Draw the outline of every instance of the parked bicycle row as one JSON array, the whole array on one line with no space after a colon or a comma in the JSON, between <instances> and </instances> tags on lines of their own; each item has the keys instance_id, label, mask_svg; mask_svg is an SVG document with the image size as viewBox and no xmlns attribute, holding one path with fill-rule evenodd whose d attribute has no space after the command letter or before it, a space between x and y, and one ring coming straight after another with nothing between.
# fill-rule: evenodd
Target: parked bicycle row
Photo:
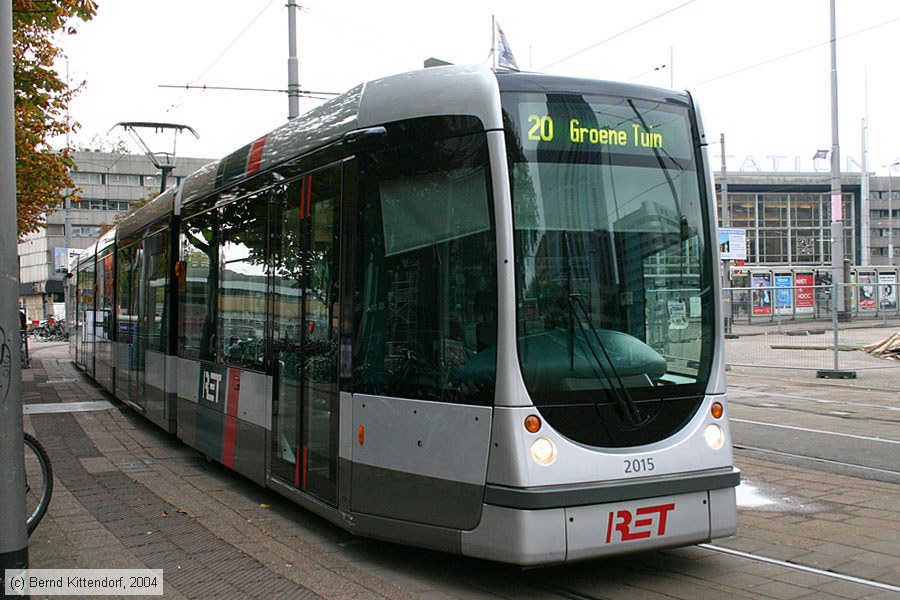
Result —
<instances>
[{"instance_id":1,"label":"parked bicycle row","mask_svg":"<svg viewBox=\"0 0 900 600\"><path fill-rule=\"evenodd\" d=\"M37 326L32 329L31 333L36 341L44 342L49 341L65 341L69 339L68 330L64 319L49 319L40 322Z\"/></svg>"}]
</instances>

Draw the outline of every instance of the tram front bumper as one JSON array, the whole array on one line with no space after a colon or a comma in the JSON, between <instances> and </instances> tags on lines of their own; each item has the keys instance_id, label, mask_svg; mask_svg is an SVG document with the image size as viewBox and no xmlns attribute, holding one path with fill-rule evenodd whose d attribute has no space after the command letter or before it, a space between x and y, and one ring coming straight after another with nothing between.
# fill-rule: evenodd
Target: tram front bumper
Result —
<instances>
[{"instance_id":1,"label":"tram front bumper","mask_svg":"<svg viewBox=\"0 0 900 600\"><path fill-rule=\"evenodd\" d=\"M610 501L596 503L550 507L540 495L526 495L526 504L542 505L531 507L485 504L480 524L474 530L462 533L462 552L466 555L522 565L550 564L694 544L733 534L737 526L735 486L739 480L739 470L727 469L708 481L717 481L719 485L704 489L664 495L626 498L609 498L618 494L626 494L629 487L607 497Z\"/></svg>"}]
</instances>

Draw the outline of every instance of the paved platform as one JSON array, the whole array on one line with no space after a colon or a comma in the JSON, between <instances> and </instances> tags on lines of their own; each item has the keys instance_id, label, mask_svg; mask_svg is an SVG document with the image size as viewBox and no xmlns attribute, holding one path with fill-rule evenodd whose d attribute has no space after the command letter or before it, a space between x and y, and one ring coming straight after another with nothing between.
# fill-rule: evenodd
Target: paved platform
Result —
<instances>
[{"instance_id":1,"label":"paved platform","mask_svg":"<svg viewBox=\"0 0 900 600\"><path fill-rule=\"evenodd\" d=\"M243 598L350 599L413 598L419 597L369 572L351 566L339 557L348 536L331 525L216 464L150 424L123 405L112 401L73 365L65 344L35 344L32 348L32 367L22 371L25 429L35 434L50 453L56 482L50 510L29 541L30 568L135 568L164 569L165 598Z\"/></svg>"}]
</instances>

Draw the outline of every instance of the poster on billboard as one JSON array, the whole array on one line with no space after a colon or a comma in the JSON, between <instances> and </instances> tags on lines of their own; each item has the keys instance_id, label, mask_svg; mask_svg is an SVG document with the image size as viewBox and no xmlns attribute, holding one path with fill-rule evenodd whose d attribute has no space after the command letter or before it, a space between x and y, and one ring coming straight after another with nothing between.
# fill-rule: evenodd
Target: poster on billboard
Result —
<instances>
[{"instance_id":1,"label":"poster on billboard","mask_svg":"<svg viewBox=\"0 0 900 600\"><path fill-rule=\"evenodd\" d=\"M774 274L775 298L775 306L776 314L791 314L793 311L793 302L792 277L790 273Z\"/></svg>"},{"instance_id":2,"label":"poster on billboard","mask_svg":"<svg viewBox=\"0 0 900 600\"><path fill-rule=\"evenodd\" d=\"M746 260L747 256L746 247L746 229L719 229L719 238L720 260Z\"/></svg>"},{"instance_id":3,"label":"poster on billboard","mask_svg":"<svg viewBox=\"0 0 900 600\"><path fill-rule=\"evenodd\" d=\"M80 256L82 249L59 247L53 247L53 270L55 274L68 274L70 265Z\"/></svg>"},{"instance_id":4,"label":"poster on billboard","mask_svg":"<svg viewBox=\"0 0 900 600\"><path fill-rule=\"evenodd\" d=\"M796 301L795 302L795 310L797 314L813 313L815 303L814 280L814 276L812 272L807 273L794 273Z\"/></svg>"},{"instance_id":5,"label":"poster on billboard","mask_svg":"<svg viewBox=\"0 0 900 600\"><path fill-rule=\"evenodd\" d=\"M856 276L858 305L860 311L873 311L877 309L876 300L877 291L876 288L876 276L874 272L858 272Z\"/></svg>"},{"instance_id":6,"label":"poster on billboard","mask_svg":"<svg viewBox=\"0 0 900 600\"><path fill-rule=\"evenodd\" d=\"M56 274L63 274L68 273L68 249L64 247L53 247L53 272Z\"/></svg>"},{"instance_id":7,"label":"poster on billboard","mask_svg":"<svg viewBox=\"0 0 900 600\"><path fill-rule=\"evenodd\" d=\"M772 315L771 276L769 273L758 273L752 275L752 311L754 316Z\"/></svg>"},{"instance_id":8,"label":"poster on billboard","mask_svg":"<svg viewBox=\"0 0 900 600\"><path fill-rule=\"evenodd\" d=\"M895 310L897 306L896 287L897 277L896 273L878 273L878 283L880 287L881 299L881 307L885 310Z\"/></svg>"}]
</instances>

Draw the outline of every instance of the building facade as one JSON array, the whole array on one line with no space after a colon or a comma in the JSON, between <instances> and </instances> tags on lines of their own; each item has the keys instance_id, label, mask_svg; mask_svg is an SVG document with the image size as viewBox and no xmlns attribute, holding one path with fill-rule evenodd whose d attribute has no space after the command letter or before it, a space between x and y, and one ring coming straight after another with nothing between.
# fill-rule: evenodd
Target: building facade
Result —
<instances>
[{"instance_id":1,"label":"building facade","mask_svg":"<svg viewBox=\"0 0 900 600\"><path fill-rule=\"evenodd\" d=\"M24 306L29 320L34 321L64 315L64 279L67 273L68 258L93 244L97 240L104 225L111 225L119 215L130 209L132 202L152 197L161 189L160 173L145 155L83 151L76 151L74 155L75 168L71 174L73 181L80 189L81 202L70 202L68 208L62 202L47 214L45 228L27 236L18 244L20 290L20 306ZM194 171L208 163L210 159L178 158L176 168L167 178L167 187L175 184Z\"/></svg>"},{"instance_id":2,"label":"building facade","mask_svg":"<svg viewBox=\"0 0 900 600\"><path fill-rule=\"evenodd\" d=\"M715 176L720 226L746 230L746 264L731 265L731 281L735 287L749 287L748 270L762 268L830 272L832 265L831 223L832 213L829 173L752 173L728 174L727 196L729 223L722 223L722 189L720 173ZM894 268L900 246L900 203L895 183L900 189L900 178L869 176L868 198L863 198L861 173L842 175L844 250L848 270L864 267Z\"/></svg>"}]
</instances>

